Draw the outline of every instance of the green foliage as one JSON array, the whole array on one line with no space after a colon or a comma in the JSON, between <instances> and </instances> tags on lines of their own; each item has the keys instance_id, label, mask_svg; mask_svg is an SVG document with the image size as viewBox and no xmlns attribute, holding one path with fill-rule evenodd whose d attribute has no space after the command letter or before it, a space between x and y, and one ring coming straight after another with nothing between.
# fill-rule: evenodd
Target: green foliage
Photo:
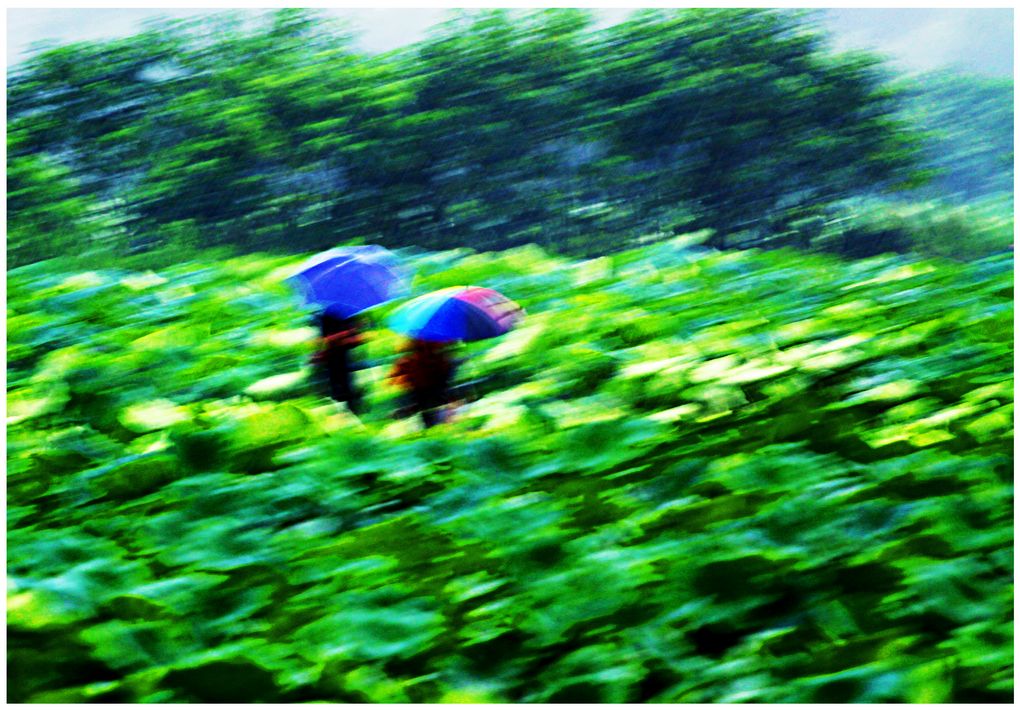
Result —
<instances>
[{"instance_id":1,"label":"green foliage","mask_svg":"<svg viewBox=\"0 0 1020 710\"><path fill-rule=\"evenodd\" d=\"M196 22L168 23L124 39L70 45L32 56L9 77L11 155L10 216L17 264L63 253L83 237L77 226L86 203L102 213L110 235L84 232L110 265L126 254L151 251L151 263L173 263L175 253L219 245L242 252L269 251L302 252L359 238L395 247L501 249L536 243L556 252L587 256L617 251L635 236L712 228L711 245L722 247L793 208L819 208L844 197L899 189L918 180L919 138L877 57L831 53L822 34L803 13L779 10L689 9L643 13L617 26L596 30L581 9L531 11L485 10L456 13L427 39L400 52L368 57L355 53L348 34L311 10L280 10L255 17L222 13Z\"/></svg>"},{"instance_id":2,"label":"green foliage","mask_svg":"<svg viewBox=\"0 0 1020 710\"><path fill-rule=\"evenodd\" d=\"M8 191L7 198L8 213L12 218L7 234L7 256L9 265L13 267L62 255L80 249L83 243L88 244L100 229L95 216L98 207L84 196L71 171L46 156L37 154L11 155L8 161L7 180ZM8 152L14 154L16 141L9 139Z\"/></svg>"},{"instance_id":3,"label":"green foliage","mask_svg":"<svg viewBox=\"0 0 1020 710\"><path fill-rule=\"evenodd\" d=\"M476 396L451 423L424 432L388 417L393 393L373 369L371 407L361 422L334 407L304 371L314 331L279 278L297 259L254 257L186 263L158 272L57 272L53 261L12 270L8 276L8 658L13 702L921 702L1006 702L1012 697L1013 261L1007 254L966 264L889 256L844 263L831 257L776 251L719 254L672 240L582 263L547 256L535 246L498 253L409 254L418 291L466 281L499 287L529 309L523 326L501 340L472 344L462 377L475 379ZM391 359L393 336L376 329L368 334L373 358Z\"/></svg>"},{"instance_id":4,"label":"green foliage","mask_svg":"<svg viewBox=\"0 0 1020 710\"><path fill-rule=\"evenodd\" d=\"M803 234L815 248L857 258L887 253L915 253L930 257L940 257L961 260L971 260L1012 249L1014 225L1011 199L989 199L965 205L955 205L944 202L914 203L898 203L886 201L852 201L841 204L813 235ZM806 227L793 224L794 229Z\"/></svg>"},{"instance_id":5,"label":"green foliage","mask_svg":"<svg viewBox=\"0 0 1020 710\"><path fill-rule=\"evenodd\" d=\"M716 230L709 243L724 247L729 233L762 220L784 206L825 203L865 189L874 190L906 180L912 167L913 139L905 124L894 119L895 95L884 87L880 60L861 54L836 55L823 51L823 36L796 14L762 10L697 9L673 13L651 12L640 14L605 36L599 51L606 69L595 82L597 100L609 116L608 138L625 155L641 163L643 175L638 178L648 208L678 203L697 206L699 224Z\"/></svg>"}]
</instances>

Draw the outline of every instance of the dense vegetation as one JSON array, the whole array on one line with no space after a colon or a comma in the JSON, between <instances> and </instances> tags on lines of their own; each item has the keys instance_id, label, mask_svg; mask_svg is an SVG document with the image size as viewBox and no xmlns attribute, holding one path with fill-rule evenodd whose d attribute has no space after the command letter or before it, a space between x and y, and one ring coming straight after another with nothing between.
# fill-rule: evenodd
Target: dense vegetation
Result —
<instances>
[{"instance_id":1,"label":"dense vegetation","mask_svg":"<svg viewBox=\"0 0 1020 710\"><path fill-rule=\"evenodd\" d=\"M7 343L8 694L12 702L1010 702L1013 692L1013 318L1012 83L951 75L892 77L876 56L834 53L809 12L763 10L646 11L601 31L579 10L461 12L413 47L362 57L341 27L298 9L155 25L133 38L69 45L38 54L9 73ZM284 278L310 251L361 240L395 248L414 273L414 292L466 283L497 288L528 309L523 326L499 340L469 345L459 380L467 400L453 421L428 431L392 416L396 394L386 375L400 341L376 310L358 377L368 388L368 412L359 420L331 401L308 364L316 331Z\"/></svg>"},{"instance_id":2,"label":"dense vegetation","mask_svg":"<svg viewBox=\"0 0 1020 710\"><path fill-rule=\"evenodd\" d=\"M417 701L1009 702L1013 692L1012 420L1013 261L1005 255L962 264L887 256L851 262L784 251L707 252L666 242L579 263L531 247L494 254L408 254L418 291L464 282L499 287L529 309L525 326L499 341L477 344L462 379L474 379L477 398L455 422L424 432L388 417L393 394L382 377L397 336L377 328L366 348L372 408L362 425L324 399L304 369L311 342L304 313L279 279L295 258L255 256L172 267L158 273L110 269L60 272L60 261L27 266L8 273L8 693L13 702Z\"/></svg>"},{"instance_id":3,"label":"dense vegetation","mask_svg":"<svg viewBox=\"0 0 1020 710\"><path fill-rule=\"evenodd\" d=\"M508 11L463 12L416 45L380 56L360 56L343 30L307 11L281 10L256 21L241 15L159 25L131 38L63 46L34 56L9 74L8 169L9 262L14 266L90 247L112 263L132 252L157 251L149 263L166 266L198 247L226 246L233 250L305 252L356 239L400 247L501 249L534 242L560 254L601 255L642 234L710 229L710 246L753 244L819 246L858 256L893 250L970 257L1006 248L1012 235L1012 199L987 223L940 203L947 199L976 200L1012 190L1012 82L948 76L909 81L890 76L876 56L834 53L809 13L789 11L694 9L639 12L628 22L596 31L580 10L552 10L516 15ZM915 215L907 231L879 226L851 200L936 200L936 204L893 206ZM927 235L935 232L941 250L932 250Z\"/></svg>"}]
</instances>

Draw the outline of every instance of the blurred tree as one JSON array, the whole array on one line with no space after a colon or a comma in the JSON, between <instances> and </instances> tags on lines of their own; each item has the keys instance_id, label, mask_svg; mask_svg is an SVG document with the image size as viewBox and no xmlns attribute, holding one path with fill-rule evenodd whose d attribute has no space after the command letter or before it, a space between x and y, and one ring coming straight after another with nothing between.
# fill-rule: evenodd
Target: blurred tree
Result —
<instances>
[{"instance_id":1,"label":"blurred tree","mask_svg":"<svg viewBox=\"0 0 1020 710\"><path fill-rule=\"evenodd\" d=\"M911 178L917 141L895 117L896 95L884 86L879 59L862 54L836 55L824 51L823 38L803 13L767 10L694 9L675 11L646 11L605 32L599 54L605 71L593 89L608 117L606 128L614 150L632 162L621 176L632 189L648 195L652 206L696 204L701 223L716 230L712 243L722 248L729 234L760 222L776 210L801 204L831 201L860 190L870 191L895 186Z\"/></svg>"},{"instance_id":2,"label":"blurred tree","mask_svg":"<svg viewBox=\"0 0 1020 710\"><path fill-rule=\"evenodd\" d=\"M1013 121L1013 79L993 78L937 72L899 82L906 100L903 111L904 118L927 132L924 148L924 165L939 174L919 192L924 197L939 199L972 200L997 194L1012 194L1014 150Z\"/></svg>"},{"instance_id":3,"label":"blurred tree","mask_svg":"<svg viewBox=\"0 0 1020 710\"><path fill-rule=\"evenodd\" d=\"M91 237L89 226L95 207L82 193L79 185L69 170L51 157L42 154L25 152L22 148L25 137L25 128L15 123L8 126L7 201L7 261L10 268L41 260L64 255L80 249Z\"/></svg>"},{"instance_id":4,"label":"blurred tree","mask_svg":"<svg viewBox=\"0 0 1020 710\"><path fill-rule=\"evenodd\" d=\"M8 109L11 120L20 120L21 137L16 150L21 154L36 152L48 153L70 167L85 189L102 198L122 197L130 193L139 175L145 168L153 146L145 124L164 109L167 95L159 78L168 71L181 48L173 36L157 31L148 31L136 36L104 42L70 44L35 56L13 70L8 81Z\"/></svg>"},{"instance_id":5,"label":"blurred tree","mask_svg":"<svg viewBox=\"0 0 1020 710\"><path fill-rule=\"evenodd\" d=\"M302 113L300 99L320 86L309 87L307 78L315 72L316 53L329 50L335 36L318 27L313 14L283 9L266 17L256 28L247 27L241 14L226 14L209 21L193 21L166 26L178 36L184 48L178 55L177 72L166 82L170 97L150 124L152 134L161 142L139 187L143 217L152 225L194 220L210 244L232 244L246 249L271 248L293 236L285 232L316 197L306 178L309 167L299 141L301 124L317 116Z\"/></svg>"},{"instance_id":6,"label":"blurred tree","mask_svg":"<svg viewBox=\"0 0 1020 710\"><path fill-rule=\"evenodd\" d=\"M585 140L586 96L580 80L587 61L582 36L591 18L582 10L548 10L519 15L503 10L464 13L453 18L417 48L418 62L416 112L409 120L418 132L422 152L427 156L423 171L428 191L427 209L435 229L462 235L462 243L483 248L532 241L533 237L517 240L529 225L544 225L567 209L570 192L574 189L566 154Z\"/></svg>"},{"instance_id":7,"label":"blurred tree","mask_svg":"<svg viewBox=\"0 0 1020 710\"><path fill-rule=\"evenodd\" d=\"M186 233L190 243L254 250L306 251L361 237L392 246L503 248L528 242L591 254L614 250L636 235L670 226L715 229L714 245L725 246L733 233L816 217L824 205L849 196L905 187L916 177L918 138L900 111L901 92L887 83L878 58L830 53L808 15L801 12L721 9L642 12L610 29L594 31L584 10L468 11L455 14L418 45L369 58L355 52L349 31L315 11L287 9L256 16L239 12L159 24L130 39L70 45L38 55L13 71L9 83L10 118L23 133L13 158L39 154L69 169L83 195L121 214L136 243Z\"/></svg>"}]
</instances>

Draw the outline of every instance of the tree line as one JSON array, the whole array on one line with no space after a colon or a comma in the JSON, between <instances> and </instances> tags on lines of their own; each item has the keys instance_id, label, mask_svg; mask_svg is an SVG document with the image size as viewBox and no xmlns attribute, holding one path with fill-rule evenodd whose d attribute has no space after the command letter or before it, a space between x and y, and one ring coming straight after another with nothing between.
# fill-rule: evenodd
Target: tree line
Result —
<instances>
[{"instance_id":1,"label":"tree line","mask_svg":"<svg viewBox=\"0 0 1020 710\"><path fill-rule=\"evenodd\" d=\"M926 157L926 126L903 109L917 88L895 82L876 55L834 52L809 11L701 9L638 11L623 23L599 30L585 10L461 11L412 46L379 55L360 54L346 27L313 11L284 9L258 16L226 13L195 21L165 21L124 39L71 44L37 54L11 72L8 83L8 264L16 265L91 246L119 253L168 245L178 249L224 246L243 251L308 251L359 238L390 246L502 248L528 243L578 255L610 250L629 234L710 229L709 246L730 247L736 234L765 225L772 229L807 218L847 197L920 189L946 168Z\"/></svg>"}]
</instances>

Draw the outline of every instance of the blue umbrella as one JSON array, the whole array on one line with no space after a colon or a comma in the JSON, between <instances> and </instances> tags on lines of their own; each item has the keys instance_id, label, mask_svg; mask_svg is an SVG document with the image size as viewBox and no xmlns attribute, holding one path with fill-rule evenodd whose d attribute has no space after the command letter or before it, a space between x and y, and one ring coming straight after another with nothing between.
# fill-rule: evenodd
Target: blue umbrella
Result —
<instances>
[{"instance_id":1,"label":"blue umbrella","mask_svg":"<svg viewBox=\"0 0 1020 710\"><path fill-rule=\"evenodd\" d=\"M302 294L307 302L330 307L331 312L341 317L349 317L380 304L408 294L407 279L397 258L390 251L375 245L348 247L330 250L311 258L303 264L299 271L288 279Z\"/></svg>"},{"instance_id":2,"label":"blue umbrella","mask_svg":"<svg viewBox=\"0 0 1020 710\"><path fill-rule=\"evenodd\" d=\"M467 286L458 286L439 290L416 298L402 305L393 312L388 322L390 329L417 339L435 342L464 341L474 341L498 336L507 332L519 322L525 313L521 307L498 292L487 288Z\"/></svg>"}]
</instances>

